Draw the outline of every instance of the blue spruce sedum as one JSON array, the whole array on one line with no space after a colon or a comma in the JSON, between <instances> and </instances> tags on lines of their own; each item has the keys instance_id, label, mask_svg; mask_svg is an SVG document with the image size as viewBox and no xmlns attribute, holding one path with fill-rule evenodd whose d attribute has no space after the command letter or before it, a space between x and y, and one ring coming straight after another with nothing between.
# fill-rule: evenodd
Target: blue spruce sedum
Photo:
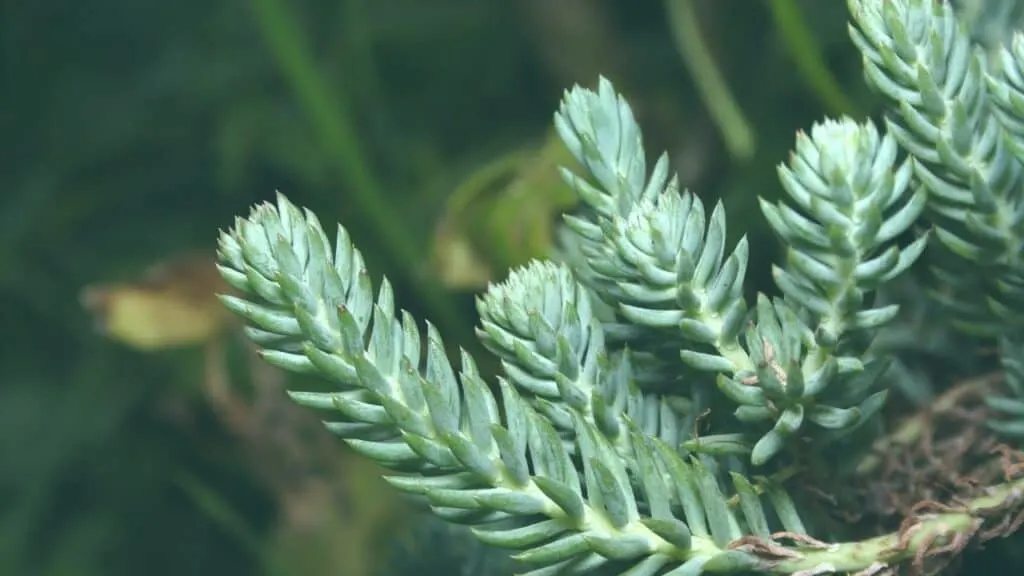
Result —
<instances>
[{"instance_id":1,"label":"blue spruce sedum","mask_svg":"<svg viewBox=\"0 0 1024 576\"><path fill-rule=\"evenodd\" d=\"M874 573L912 558L924 558L1019 510L1024 481L1013 477L954 509L908 519L914 529L841 544L792 492L807 456L842 449L854 460L878 436L877 416L889 393L883 376L890 358L871 349L875 334L895 321L899 307L875 304L875 294L918 262L927 247L934 247L935 296L956 327L998 338L1010 395L991 395L992 429L1012 439L1024 438L1024 378L1021 321L1024 316L1024 215L1021 174L1024 157L1024 37L1018 36L999 54L997 71L970 41L948 6L928 0L850 0L851 36L863 54L866 80L891 100L883 129L849 119L827 120L798 135L794 153L777 172L787 196L780 202L761 201L763 214L785 248L785 258L772 269L780 296L743 296L749 249L745 236L729 246L723 205L708 206L678 184L663 153L649 168L641 132L625 99L603 78L595 91L578 87L566 92L553 123L584 173L562 172L585 206L564 220L573 249L562 262L532 262L490 288L478 299L480 340L502 361L502 378L486 383L467 352L453 365L438 330L397 309L390 284L372 287L361 256L341 226L332 244L317 217L279 197L276 204L260 205L219 238L220 271L238 295L223 296L224 305L247 321L247 334L270 363L296 373L317 375L337 384L333 393L290 392L297 403L334 414L327 426L354 449L393 471L386 479L399 490L423 498L439 518L470 526L484 543L513 550L530 574L584 574L608 566L629 575L761 572L779 574ZM849 482L840 470L831 480Z\"/></svg>"}]
</instances>

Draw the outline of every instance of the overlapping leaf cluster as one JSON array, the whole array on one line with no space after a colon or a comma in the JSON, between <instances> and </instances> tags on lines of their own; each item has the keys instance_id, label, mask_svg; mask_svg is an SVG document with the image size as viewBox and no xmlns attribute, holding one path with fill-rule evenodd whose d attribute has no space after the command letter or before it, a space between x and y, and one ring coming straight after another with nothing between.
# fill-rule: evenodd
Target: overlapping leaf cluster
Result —
<instances>
[{"instance_id":1,"label":"overlapping leaf cluster","mask_svg":"<svg viewBox=\"0 0 1024 576\"><path fill-rule=\"evenodd\" d=\"M749 249L744 236L730 253L726 247L726 213L720 202L708 218L702 200L669 178L666 157L662 154L648 177L639 128L626 102L603 79L596 92L578 88L567 93L554 124L580 164L588 170L590 179L565 171L564 177L591 210L582 216L568 216L567 224L577 237L578 255L571 261L586 287L618 313L610 328L639 349L652 340L670 343L686 367L715 376L719 388L739 406L735 416L745 424L769 424L752 449L752 463L763 464L779 453L807 421L831 430L830 438L855 430L882 406L885 392L873 390L878 369L865 370L860 358L871 335L863 335L893 319L895 307L871 309L870 296L880 285L898 276L916 260L926 244L923 236L902 251L893 241L910 227L924 208L926 195L910 185L910 165L896 166L897 144L890 136L882 137L873 125L844 120L816 124L809 136L800 134L791 164L780 168L780 177L792 204L762 204L766 218L789 248L786 265L775 268L775 277L785 299L759 298L752 316L742 293Z\"/></svg>"},{"instance_id":2,"label":"overlapping leaf cluster","mask_svg":"<svg viewBox=\"0 0 1024 576\"><path fill-rule=\"evenodd\" d=\"M869 351L876 334L896 318L898 306L874 304L877 291L906 272L926 250L926 214L948 254L936 268L949 287L944 300L963 327L999 329L1009 383L1024 396L1019 332L1009 329L1021 309L1020 163L1024 152L1024 39L1004 50L1002 71L990 75L948 8L925 0L850 0L854 39L864 53L868 79L895 101L883 133L873 123L828 119L797 135L795 151L778 172L785 198L760 202L764 216L785 247L785 259L772 269L779 295L745 300L744 281L751 248L744 237L727 247L726 212L720 202L709 210L698 196L680 188L663 153L649 169L640 129L626 100L603 78L595 91L578 86L565 93L553 124L584 172L561 172L583 202L581 211L565 216L569 256L560 262L530 262L479 297L480 339L501 360L502 376L486 383L467 352L453 366L438 331L397 308L387 278L375 292L360 254L340 225L333 245L315 216L279 197L277 203L261 205L219 237L220 272L238 294L224 297L225 306L248 321L247 336L263 348L266 360L289 371L325 377L337 387L333 392L291 392L296 402L329 413L327 426L356 450L391 470L389 483L425 501L444 520L470 525L483 542L514 550L532 574L584 574L602 568L633 575L755 571L820 573L878 568L920 552L935 541L888 538L824 547L782 479L869 422L884 405L886 359ZM1000 398L989 403L1012 418L991 424L1004 432L1024 434L1024 400ZM959 518L933 517L937 525L976 526ZM777 530L798 544L782 545Z\"/></svg>"},{"instance_id":3,"label":"overlapping leaf cluster","mask_svg":"<svg viewBox=\"0 0 1024 576\"><path fill-rule=\"evenodd\" d=\"M260 205L220 238L221 270L226 280L244 296L224 296L225 306L249 321L248 336L263 347L264 359L287 370L327 376L339 389L329 393L291 392L298 403L335 413L335 420L326 425L356 450L396 472L387 479L400 490L426 498L434 513L448 520L477 526L475 533L482 541L518 550L517 560L539 566L534 573L585 573L614 560L637 574L653 574L672 564L686 573L766 568L766 560L725 546L745 535L768 536L768 520L758 492L766 492L782 527L797 534L806 531L786 493L769 482L757 489L744 476L734 475L733 486L743 505L739 511L730 508L712 462L679 454L674 445L679 437L662 405L646 402L637 390L630 393L627 360L605 364L601 357L602 327L588 316L585 292L564 268L536 262L488 297L507 303L483 324L495 347L511 346L525 367L552 374L556 389L509 366L509 379L499 382L497 397L482 380L471 357L463 353L458 374L447 359L440 336L428 323L426 353L421 355L421 333L410 315L395 311L392 290L385 279L375 299L361 257L341 228L333 250L315 215L301 212L281 196L276 206ZM541 334L528 350L506 329Z\"/></svg>"},{"instance_id":4,"label":"overlapping leaf cluster","mask_svg":"<svg viewBox=\"0 0 1024 576\"><path fill-rule=\"evenodd\" d=\"M929 192L928 215L940 244L932 268L937 280L932 295L948 310L957 327L984 336L1000 338L1001 355L1011 388L1018 397L993 399L991 405L1014 420L1012 424L1002 421L993 425L1004 432L1024 430L1024 385L1015 366L1024 358L1024 349L1019 345L1024 318L1024 171L1024 38L1018 31L1009 43L996 50L993 66L982 47L974 44L949 4L924 0L884 2L849 0L852 39L863 54L866 80L891 101L886 118L887 130L911 156L914 176Z\"/></svg>"}]
</instances>

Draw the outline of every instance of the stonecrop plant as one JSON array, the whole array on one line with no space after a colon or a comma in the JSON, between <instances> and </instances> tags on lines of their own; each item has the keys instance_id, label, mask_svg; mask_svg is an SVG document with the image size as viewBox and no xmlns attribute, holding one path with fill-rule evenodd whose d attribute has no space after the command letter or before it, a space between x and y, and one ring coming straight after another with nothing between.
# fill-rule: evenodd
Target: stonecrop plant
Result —
<instances>
[{"instance_id":1,"label":"stonecrop plant","mask_svg":"<svg viewBox=\"0 0 1024 576\"><path fill-rule=\"evenodd\" d=\"M1024 433L1024 37L1018 34L992 58L972 42L950 5L932 0L849 0L850 34L862 56L866 80L888 101L884 123L831 118L796 136L795 151L777 171L785 194L781 201L761 200L761 212L785 249L772 271L777 291L748 300L745 281L751 251L746 237L729 238L726 211L679 187L663 153L651 166L629 104L604 78L594 90L577 86L566 92L554 119L556 130L583 170L562 172L584 207L564 218L565 241L555 259L518 268L478 298L479 338L501 362L501 377L488 383L468 352L453 363L437 330L397 309L388 280L373 288L362 257L340 225L333 244L316 216L284 199L258 206L219 238L219 271L237 293L223 296L224 305L247 321L247 335L272 365L333 382L334 392L290 392L294 401L330 415L326 425L355 450L390 470L386 480L446 521L469 526L482 543L512 551L526 575L616 573L632 575L892 573L903 568L935 573L971 546L1015 533L1024 521L1024 469L1017 456ZM941 369L921 371L919 350L935 340L932 354L990 370L956 383ZM917 390L919 412L900 390Z\"/></svg>"}]
</instances>

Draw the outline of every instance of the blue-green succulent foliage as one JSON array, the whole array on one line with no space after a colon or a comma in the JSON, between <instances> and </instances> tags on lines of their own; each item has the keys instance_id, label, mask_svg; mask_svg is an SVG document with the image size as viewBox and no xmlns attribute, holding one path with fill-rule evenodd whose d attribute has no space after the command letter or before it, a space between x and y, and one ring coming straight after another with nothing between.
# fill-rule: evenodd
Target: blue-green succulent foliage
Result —
<instances>
[{"instance_id":1,"label":"blue-green succulent foliage","mask_svg":"<svg viewBox=\"0 0 1024 576\"><path fill-rule=\"evenodd\" d=\"M906 539L897 534L847 544L794 493L804 471L836 447L853 463L876 439L892 381L884 377L893 359L875 338L899 320L900 306L876 301L876 295L929 254L933 294L950 327L999 340L1009 394L990 394L991 428L1013 442L1024 436L1024 383L1020 329L1024 313L1024 216L1021 175L1024 158L1024 36L1017 36L993 59L973 43L949 6L928 0L849 0L851 38L863 54L866 80L890 101L883 125L848 118L828 119L797 135L794 153L777 171L786 196L779 202L761 201L762 213L784 247L784 259L772 268L778 293L745 300L744 283L750 252L746 237L727 243L727 212L680 187L663 154L649 167L640 129L626 100L603 78L594 91L580 86L567 91L554 118L556 130L584 171L562 173L579 196L584 208L563 220L569 240L564 258L522 266L478 298L479 338L501 361L502 377L486 383L469 353L452 363L438 330L397 309L387 280L374 290L359 252L340 226L332 243L317 217L279 197L276 204L260 205L220 236L220 271L237 293L222 297L227 307L248 321L247 333L269 362L290 371L321 376L337 385L332 393L291 392L294 401L332 414L327 426L356 450L393 471L386 479L399 490L422 498L444 520L469 525L481 542L512 550L529 574L583 574L609 566L629 575L754 572L819 574L884 568L925 553L1008 507L1024 482L1012 478L960 512L917 519L918 525L951 529L939 539ZM837 483L850 482L844 470L818 471Z\"/></svg>"}]
</instances>

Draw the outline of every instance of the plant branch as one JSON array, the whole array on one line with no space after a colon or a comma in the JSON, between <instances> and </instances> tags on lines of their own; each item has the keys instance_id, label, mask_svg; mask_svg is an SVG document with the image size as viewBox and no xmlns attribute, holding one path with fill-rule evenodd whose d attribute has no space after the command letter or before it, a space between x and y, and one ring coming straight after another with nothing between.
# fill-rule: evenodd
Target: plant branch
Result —
<instances>
[{"instance_id":1,"label":"plant branch","mask_svg":"<svg viewBox=\"0 0 1024 576\"><path fill-rule=\"evenodd\" d=\"M988 489L986 495L975 498L959 506L946 506L931 502L923 502L918 507L920 513L905 519L900 529L892 533L862 541L828 545L824 549L803 551L799 559L784 560L769 568L771 573L808 575L838 572L852 572L874 569L873 574L889 566L912 559L914 567L920 570L925 560L944 553L953 555L959 552L974 539L987 540L1013 531L1024 518L1024 477ZM994 531L981 530L998 518Z\"/></svg>"}]
</instances>

